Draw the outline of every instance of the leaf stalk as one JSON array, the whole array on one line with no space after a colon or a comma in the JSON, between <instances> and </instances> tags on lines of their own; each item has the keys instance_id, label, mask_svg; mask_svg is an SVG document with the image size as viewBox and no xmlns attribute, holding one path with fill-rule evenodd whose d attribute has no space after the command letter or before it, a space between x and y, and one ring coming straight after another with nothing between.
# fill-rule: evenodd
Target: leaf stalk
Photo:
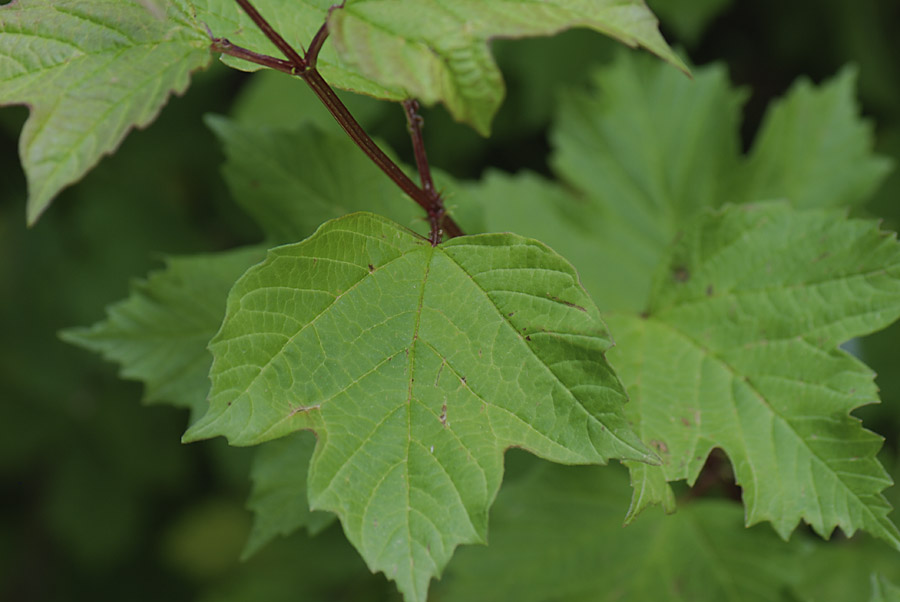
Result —
<instances>
[{"instance_id":1,"label":"leaf stalk","mask_svg":"<svg viewBox=\"0 0 900 602\"><path fill-rule=\"evenodd\" d=\"M445 234L449 237L461 236L463 232L451 217L447 215L441 196L435 189L424 147L422 132L422 119L418 114L418 101L408 100L403 103L409 126L416 162L422 184L417 186L394 161L386 155L355 119L330 86L322 77L316 68L317 56L329 34L327 21L322 25L313 38L307 51L301 56L268 22L248 0L235 0L256 25L283 54L286 60L258 53L234 44L227 39L211 36L211 50L303 78L341 127L369 158L412 199L426 211L430 225L430 243L437 247ZM332 10L343 7L343 3L329 8L329 15Z\"/></svg>"}]
</instances>

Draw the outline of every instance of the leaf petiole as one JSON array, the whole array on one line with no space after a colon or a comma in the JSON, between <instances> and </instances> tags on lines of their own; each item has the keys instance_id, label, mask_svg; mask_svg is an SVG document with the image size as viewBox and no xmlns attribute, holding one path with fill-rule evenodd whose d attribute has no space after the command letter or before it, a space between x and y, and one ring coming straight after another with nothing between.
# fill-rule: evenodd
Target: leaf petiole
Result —
<instances>
[{"instance_id":1,"label":"leaf petiole","mask_svg":"<svg viewBox=\"0 0 900 602\"><path fill-rule=\"evenodd\" d=\"M433 246L440 244L444 234L452 238L463 234L462 230L446 212L440 194L436 192L431 177L421 133L421 119L416 112L419 104L415 101L404 101L404 108L410 123L410 130L417 165L423 186L417 186L396 163L387 156L358 123L330 86L321 76L316 68L318 54L328 36L327 20L314 36L307 51L301 56L268 22L248 0L235 0L238 4L270 41L283 53L287 61L252 51L234 44L225 38L211 36L212 50L302 78L306 82L347 134L380 169L427 213L430 225L430 241ZM332 7L329 11L342 7L342 3Z\"/></svg>"}]
</instances>

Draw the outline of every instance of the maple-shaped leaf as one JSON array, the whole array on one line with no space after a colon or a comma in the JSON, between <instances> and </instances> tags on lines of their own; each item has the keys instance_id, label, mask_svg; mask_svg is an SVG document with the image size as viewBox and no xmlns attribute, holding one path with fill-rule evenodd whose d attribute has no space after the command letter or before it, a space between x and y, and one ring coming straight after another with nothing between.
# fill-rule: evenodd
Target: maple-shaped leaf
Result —
<instances>
[{"instance_id":1,"label":"maple-shaped leaf","mask_svg":"<svg viewBox=\"0 0 900 602\"><path fill-rule=\"evenodd\" d=\"M636 492L631 517L648 504L667 501L658 494L667 481L684 479L693 484L713 447L722 449L730 459L743 494L748 524L769 520L785 539L802 519L826 539L837 526L849 535L862 528L900 548L900 533L887 516L891 508L881 493L892 481L875 457L882 444L881 437L863 429L850 410L878 400L871 370L837 346L847 340L882 328L900 316L900 249L894 236L880 231L871 221L847 220L836 210L799 212L782 203L732 207L704 217L684 232L656 281L648 310L642 314L605 314L618 341L610 356L632 399L626 411L642 438L658 451L664 463L656 469L637 466L632 477Z\"/></svg>"},{"instance_id":2,"label":"maple-shaped leaf","mask_svg":"<svg viewBox=\"0 0 900 602\"><path fill-rule=\"evenodd\" d=\"M335 86L393 100L417 98L427 104L442 102L457 120L468 123L485 136L504 95L503 80L489 49L489 39L551 35L573 27L589 27L632 46L643 46L685 71L686 67L659 35L656 19L642 0L551 0L537 3L512 0L359 0L328 12L334 3L329 0L259 0L253 4L297 48L308 42L327 17L330 36L318 62L324 78ZM192 0L201 18L215 34L256 51L271 54L274 47L230 0Z\"/></svg>"},{"instance_id":3,"label":"maple-shaped leaf","mask_svg":"<svg viewBox=\"0 0 900 602\"><path fill-rule=\"evenodd\" d=\"M622 510L629 496L628 475L617 467L565 467L542 463L514 481L505 483L491 511L490 546L461 549L434 590L436 598L444 602L468 602L479 599L494 602L546 602L550 600L577 602L649 601L670 602L769 602L785 599L784 593L797 580L808 550L804 542L783 543L769 528L744 528L740 505L725 499L703 499L685 503L677 514L648 513L623 529Z\"/></svg>"},{"instance_id":4,"label":"maple-shaped leaf","mask_svg":"<svg viewBox=\"0 0 900 602\"><path fill-rule=\"evenodd\" d=\"M0 8L0 105L26 104L31 110L20 140L20 157L27 177L29 193L27 215L29 223L34 223L59 191L83 176L102 156L113 151L132 128L149 125L171 94L183 92L189 84L189 73L209 63L209 37L200 31L183 8L173 2L153 2L157 10L147 10L146 3L133 0L16 0Z\"/></svg>"},{"instance_id":5,"label":"maple-shaped leaf","mask_svg":"<svg viewBox=\"0 0 900 602\"><path fill-rule=\"evenodd\" d=\"M551 162L560 179L578 192L575 200L553 199L552 213L561 209L594 235L593 254L606 258L579 267L582 280L602 310L641 310L645 308L653 275L676 235L703 210L734 202L784 199L801 208L859 205L884 177L890 162L872 152L871 126L861 118L852 98L855 80L850 70L814 89L802 80L782 99L772 104L749 157L740 156L739 113L746 94L730 87L725 69L715 65L695 69L693 82L641 56L622 52L612 64L596 72L594 91L565 94L551 135L555 149ZM562 252L568 241L545 237L539 230L549 217L537 214L531 220L534 229L520 232L537 237ZM501 208L518 198L507 184L508 201L491 195L482 204L502 205L491 213L498 218L512 211ZM495 219L488 230L510 227Z\"/></svg>"},{"instance_id":6,"label":"maple-shaped leaf","mask_svg":"<svg viewBox=\"0 0 900 602\"><path fill-rule=\"evenodd\" d=\"M191 409L193 415L200 416L205 411L209 385L208 372L213 359L206 346L221 325L228 291L239 276L252 265L263 258L264 252L259 248L247 248L216 254L169 258L165 269L151 273L146 279L133 283L130 297L109 307L105 319L88 328L72 328L60 333L64 340L102 354L107 360L120 364L122 377L143 382L145 387L144 397L149 402L162 402Z\"/></svg>"},{"instance_id":7,"label":"maple-shaped leaf","mask_svg":"<svg viewBox=\"0 0 900 602\"><path fill-rule=\"evenodd\" d=\"M837 287L861 286L858 298L831 297L828 304L787 307L763 304L719 314L698 302L695 322L679 321L683 341L653 313L663 291L695 276L691 261L673 265L670 245L689 231L695 236L718 232L703 212L742 195L733 178L760 168L738 158L735 135L707 125L734 123L737 100L719 71L696 69L696 88L674 80L659 88L669 75L634 57L624 56L597 76L605 94L569 97L557 138L556 168L577 194L532 175L506 176L493 173L484 183L468 186L450 202L460 203L471 220L461 222L468 232L512 229L542 239L573 260L586 287L604 310L617 346L609 358L614 367L630 374L624 383L634 403L626 407L644 439L663 456L665 467L631 466L635 487L633 512L652 503L675 506L668 479L695 478L711 447L731 449L743 483L754 492L745 497L751 522L777 515L778 532L786 536L802 517L826 535L835 526L864 528L895 542L896 530L886 517L889 507L880 493L890 482L873 457L881 442L847 415L852 408L878 400L869 370L834 347L847 339L883 328L897 317L897 301L888 287L871 296L864 288L866 264L892 284L890 260L895 244L869 226L845 221L839 212L804 218L783 208L758 210L784 217L769 239L758 236L733 265L721 267L721 275L749 277L746 265L768 257L760 282L784 278L786 298L804 292L813 297L823 290L803 281L845 259L846 278ZM830 110L852 82L847 76L812 92L802 85L777 107L794 106L793 118L770 118L758 150L772 146L764 141L782 132L787 139L807 118L801 108L819 116L830 115L834 128L849 133L849 161L867 173L882 161L868 150L868 131L843 101L835 104L846 109ZM821 422L833 427L820 433L805 433L793 453L818 451L819 446L831 447L830 463L793 485L784 472L790 466L775 462L765 445L770 430L802 415L808 427ZM817 182L803 176L840 161L843 146L835 147L825 137L813 137L806 151L812 164L797 174L782 173L765 187L775 196L800 195L806 206L815 205ZM745 377L784 382L785 391L776 390L779 411L792 407L791 413L737 417L733 393L747 393L747 387L722 388ZM732 375L701 349L688 349L687 344L712 332L728 338L740 327L757 338ZM849 328L808 350L804 339L774 341L762 353L759 346L775 337L779 328L798 329L831 317ZM853 265L849 249L835 233L861 247L881 241L886 254ZM824 478L846 485L845 497L835 494L824 509L817 506L821 494L810 488ZM715 234L744 245L749 230ZM835 191L863 190L836 178L830 188ZM810 383L795 396L788 388L792 379ZM722 282L704 284L701 294L722 292ZM859 203L860 196L840 193L840 204ZM871 304L872 312L860 317L854 303ZM665 270L653 295L654 273ZM641 120L628 117L634 106L641 110ZM823 197L822 205L836 205L835 197ZM749 363L756 348L760 366ZM764 464L753 453L762 453L770 461ZM746 343L739 337L723 345ZM671 152L658 154L659 145Z\"/></svg>"},{"instance_id":8,"label":"maple-shaped leaf","mask_svg":"<svg viewBox=\"0 0 900 602\"><path fill-rule=\"evenodd\" d=\"M623 415L624 393L603 356L609 345L605 326L569 264L541 243L509 234L458 237L435 248L417 234L372 214L355 214L326 223L309 240L272 249L266 261L246 273L230 292L225 321L210 346L214 356L209 413L185 433L188 441L224 434L233 445L255 444L306 428L317 432L318 443L309 472L309 506L337 513L346 533L373 570L385 571L409 600L424 600L430 578L440 573L458 544L484 541L488 509L500 485L504 449L516 445L555 462L604 464L610 457L652 462L656 459L633 434Z\"/></svg>"}]
</instances>

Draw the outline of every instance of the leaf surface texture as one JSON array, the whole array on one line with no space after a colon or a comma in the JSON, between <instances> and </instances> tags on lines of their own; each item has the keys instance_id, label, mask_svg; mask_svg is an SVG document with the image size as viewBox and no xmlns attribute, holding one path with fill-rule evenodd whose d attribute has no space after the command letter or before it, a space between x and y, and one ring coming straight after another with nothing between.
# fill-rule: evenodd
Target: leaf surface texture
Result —
<instances>
[{"instance_id":1,"label":"leaf surface texture","mask_svg":"<svg viewBox=\"0 0 900 602\"><path fill-rule=\"evenodd\" d=\"M184 7L174 2L164 2L156 14L135 0L18 0L0 7L0 104L26 104L32 109L20 139L20 155L28 182L28 221L33 224L60 190L82 177L103 155L112 153L132 128L149 125L172 93L182 93L189 84L190 72L209 64L208 37L199 31Z\"/></svg>"},{"instance_id":2,"label":"leaf surface texture","mask_svg":"<svg viewBox=\"0 0 900 602\"><path fill-rule=\"evenodd\" d=\"M358 0L330 13L331 1L258 0L254 6L297 48L304 47L327 17L330 34L319 63L322 74L331 85L393 100L416 98L427 104L442 102L457 120L468 123L485 136L504 95L503 80L489 49L488 40L499 37L509 38L551 35L573 27L589 27L632 46L643 46L679 67L687 69L658 33L657 22L643 0L555 0L539 2L520 0ZM198 12L216 34L258 52L274 54L274 47L229 0L193 0Z\"/></svg>"},{"instance_id":3,"label":"leaf surface texture","mask_svg":"<svg viewBox=\"0 0 900 602\"><path fill-rule=\"evenodd\" d=\"M210 345L214 356L210 412L187 431L187 441L224 434L232 444L251 445L304 429L315 430L319 441L309 472L310 507L337 513L346 533L373 570L385 571L409 600L424 600L429 578L440 573L457 544L485 541L487 512L501 481L503 450L514 445L556 462L604 463L610 458L655 462L653 454L633 435L623 415L624 392L602 355L610 345L596 309L578 283L571 266L540 243L509 234L460 237L433 248L423 238L381 217L354 214L327 223L306 241L273 249L264 263L248 272L232 289L222 329Z\"/></svg>"}]
</instances>

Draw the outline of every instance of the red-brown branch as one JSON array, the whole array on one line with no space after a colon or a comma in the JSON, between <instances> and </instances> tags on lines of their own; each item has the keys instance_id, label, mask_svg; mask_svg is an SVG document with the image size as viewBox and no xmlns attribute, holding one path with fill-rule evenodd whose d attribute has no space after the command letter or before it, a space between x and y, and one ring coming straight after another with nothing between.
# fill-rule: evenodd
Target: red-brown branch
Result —
<instances>
[{"instance_id":1,"label":"red-brown branch","mask_svg":"<svg viewBox=\"0 0 900 602\"><path fill-rule=\"evenodd\" d=\"M212 50L276 70L301 77L310 87L343 129L371 160L411 198L424 209L428 216L431 229L429 240L435 246L439 244L445 234L449 237L461 236L463 232L451 217L447 216L440 194L435 189L431 177L421 131L421 117L417 115L418 105L417 101L405 101L404 105L410 124L410 130L417 166L423 186L417 186L396 163L387 156L363 129L315 68L318 54L328 36L327 20L317 32L304 56L295 51L255 8L248 0L235 0L256 25L288 60L275 58L240 47L223 38L212 37ZM341 7L343 3L331 9Z\"/></svg>"}]
</instances>

